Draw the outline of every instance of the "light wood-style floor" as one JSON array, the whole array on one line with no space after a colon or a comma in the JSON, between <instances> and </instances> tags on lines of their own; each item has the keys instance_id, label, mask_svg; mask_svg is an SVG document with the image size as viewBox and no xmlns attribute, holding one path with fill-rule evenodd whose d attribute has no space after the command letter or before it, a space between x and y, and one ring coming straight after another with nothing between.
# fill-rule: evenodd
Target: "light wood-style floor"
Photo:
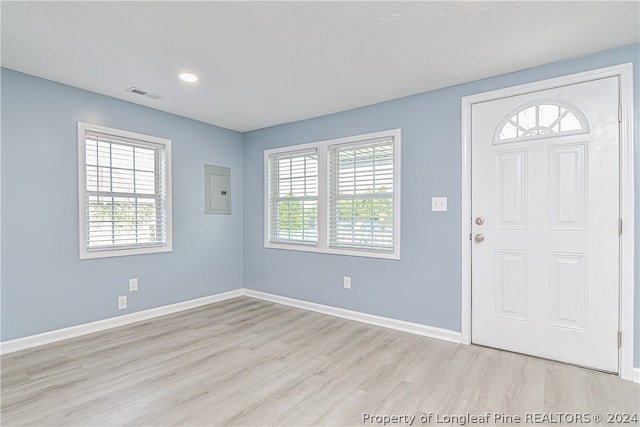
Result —
<instances>
[{"instance_id":1,"label":"light wood-style floor","mask_svg":"<svg viewBox=\"0 0 640 427\"><path fill-rule=\"evenodd\" d=\"M494 414L519 415L523 420L527 413L600 413L640 413L640 386L611 375L493 349L459 345L243 297L143 322L3 356L2 360L1 422L3 426L32 425L56 426L71 425L205 425L209 426L298 425L382 425L363 420L363 414L417 416L413 425L423 425L418 417L432 412L431 424L450 416L491 414L489 425L495 425Z\"/></svg>"}]
</instances>

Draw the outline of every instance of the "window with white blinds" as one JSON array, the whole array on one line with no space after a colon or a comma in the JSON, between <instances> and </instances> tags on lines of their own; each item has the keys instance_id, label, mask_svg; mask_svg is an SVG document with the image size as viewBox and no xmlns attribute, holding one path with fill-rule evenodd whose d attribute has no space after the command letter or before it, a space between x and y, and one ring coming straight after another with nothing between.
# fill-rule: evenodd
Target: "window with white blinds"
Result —
<instances>
[{"instance_id":1,"label":"window with white blinds","mask_svg":"<svg viewBox=\"0 0 640 427\"><path fill-rule=\"evenodd\" d=\"M400 129L275 149L265 151L265 247L393 259L399 259L400 240Z\"/></svg>"},{"instance_id":2,"label":"window with white blinds","mask_svg":"<svg viewBox=\"0 0 640 427\"><path fill-rule=\"evenodd\" d=\"M316 244L318 239L317 220L318 196L318 157L317 150L313 149L307 151L275 155L270 158L270 174L272 178L270 184L270 228L271 232L270 241L306 244Z\"/></svg>"},{"instance_id":3,"label":"window with white blinds","mask_svg":"<svg viewBox=\"0 0 640 427\"><path fill-rule=\"evenodd\" d=\"M170 161L170 144L169 140L79 122L78 129L79 140L80 258L91 258L171 251Z\"/></svg>"},{"instance_id":4,"label":"window with white blinds","mask_svg":"<svg viewBox=\"0 0 640 427\"><path fill-rule=\"evenodd\" d=\"M394 143L393 136L341 145L334 145L329 148L329 198L330 216L329 227L330 233L329 246L339 248L356 248L393 253L394 247Z\"/></svg>"}]
</instances>

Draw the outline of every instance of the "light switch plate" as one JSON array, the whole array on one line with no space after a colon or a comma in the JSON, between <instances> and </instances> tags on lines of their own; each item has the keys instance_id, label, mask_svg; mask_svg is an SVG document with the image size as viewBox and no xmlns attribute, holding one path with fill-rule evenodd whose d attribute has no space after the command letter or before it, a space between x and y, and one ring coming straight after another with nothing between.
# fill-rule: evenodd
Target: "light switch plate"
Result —
<instances>
[{"instance_id":1,"label":"light switch plate","mask_svg":"<svg viewBox=\"0 0 640 427\"><path fill-rule=\"evenodd\" d=\"M432 211L447 211L447 197L432 197Z\"/></svg>"}]
</instances>

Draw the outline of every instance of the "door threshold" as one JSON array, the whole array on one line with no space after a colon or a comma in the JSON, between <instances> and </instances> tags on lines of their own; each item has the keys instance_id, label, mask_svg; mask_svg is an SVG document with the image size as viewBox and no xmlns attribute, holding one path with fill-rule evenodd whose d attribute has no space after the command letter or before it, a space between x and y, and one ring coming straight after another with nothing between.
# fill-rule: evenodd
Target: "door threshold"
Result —
<instances>
[{"instance_id":1,"label":"door threshold","mask_svg":"<svg viewBox=\"0 0 640 427\"><path fill-rule=\"evenodd\" d=\"M596 372L610 375L619 376L619 373L614 371L609 371L601 369L577 364L573 363L556 360L534 355L519 352L511 350L488 346L475 343L472 342L471 345L492 350L508 353L529 358L532 358L547 362L555 363Z\"/></svg>"}]
</instances>

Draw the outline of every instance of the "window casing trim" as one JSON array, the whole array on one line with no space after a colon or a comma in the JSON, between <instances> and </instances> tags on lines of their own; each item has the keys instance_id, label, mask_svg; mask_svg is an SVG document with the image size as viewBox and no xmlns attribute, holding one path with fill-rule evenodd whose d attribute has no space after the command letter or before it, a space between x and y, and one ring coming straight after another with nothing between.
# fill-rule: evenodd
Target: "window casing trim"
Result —
<instances>
[{"instance_id":1,"label":"window casing trim","mask_svg":"<svg viewBox=\"0 0 640 427\"><path fill-rule=\"evenodd\" d=\"M79 214L78 218L79 228L79 259L88 259L134 255L168 252L172 252L172 228L171 167L171 140L163 138L77 121L78 139L78 203ZM87 185L86 144L87 134L96 133L108 135L134 140L140 145L160 145L164 154L164 174L165 190L164 195L165 213L165 243L150 243L146 245L129 246L125 245L89 249L87 245Z\"/></svg>"},{"instance_id":2,"label":"window casing trim","mask_svg":"<svg viewBox=\"0 0 640 427\"><path fill-rule=\"evenodd\" d=\"M340 255L400 260L401 233L401 128L334 139L264 150L264 248ZM394 156L393 161L394 179L393 202L394 215L393 220L394 238L393 251L384 251L373 248L349 247L330 247L330 240L329 219L330 215L329 198L329 152L331 147L343 145L353 145L381 138L392 138L394 142ZM270 240L271 226L269 219L270 199L270 159L280 154L293 154L316 148L318 156L318 203L317 218L318 242L314 244L306 243L274 242Z\"/></svg>"}]
</instances>

